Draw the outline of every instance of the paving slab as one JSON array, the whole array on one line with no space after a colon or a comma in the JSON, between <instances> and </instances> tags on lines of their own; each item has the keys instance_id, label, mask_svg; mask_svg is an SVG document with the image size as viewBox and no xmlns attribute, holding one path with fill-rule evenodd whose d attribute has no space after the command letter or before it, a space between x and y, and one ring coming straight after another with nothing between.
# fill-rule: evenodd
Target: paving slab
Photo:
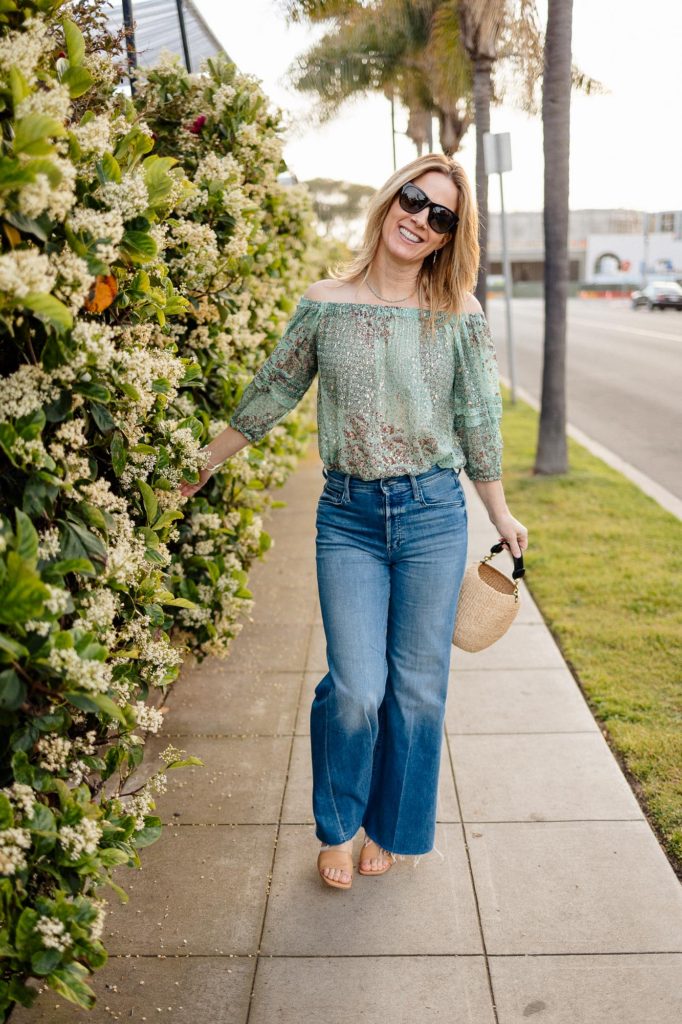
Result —
<instances>
[{"instance_id":1,"label":"paving slab","mask_svg":"<svg viewBox=\"0 0 682 1024\"><path fill-rule=\"evenodd\" d=\"M451 735L450 750L464 821L522 821L608 819L643 819L642 811L602 735L597 733L497 735Z\"/></svg>"},{"instance_id":2,"label":"paving slab","mask_svg":"<svg viewBox=\"0 0 682 1024\"><path fill-rule=\"evenodd\" d=\"M569 669L565 667L550 669L499 669L456 671L450 673L445 720L446 731L452 733L512 733L601 732Z\"/></svg>"},{"instance_id":3,"label":"paving slab","mask_svg":"<svg viewBox=\"0 0 682 1024\"><path fill-rule=\"evenodd\" d=\"M467 840L486 945L489 954L682 952L682 889L647 822L639 821L600 822L595 821L465 824Z\"/></svg>"},{"instance_id":4,"label":"paving slab","mask_svg":"<svg viewBox=\"0 0 682 1024\"><path fill-rule=\"evenodd\" d=\"M484 958L478 956L398 957L358 956L297 958L277 957L260 957L254 994L254 1007L249 1024L347 1024L351 1019L369 1023L415 1024L419 1022L450 1022L458 1024L495 1024Z\"/></svg>"},{"instance_id":5,"label":"paving slab","mask_svg":"<svg viewBox=\"0 0 682 1024\"><path fill-rule=\"evenodd\" d=\"M416 864L413 858L398 860L386 874L373 878L356 874L350 891L331 890L317 875L316 860L319 843L311 826L282 825L278 840L277 854L268 904L261 950L262 954L330 957L354 955L478 954L482 952L481 939L460 825L441 823L436 826L435 845L444 857L440 859L434 849ZM361 832L354 843L353 856L356 864L361 842Z\"/></svg>"},{"instance_id":6,"label":"paving slab","mask_svg":"<svg viewBox=\"0 0 682 1024\"><path fill-rule=\"evenodd\" d=\"M206 734L221 735L263 735L286 734L293 732L303 675L302 671L280 672L234 670L225 668L228 663L210 659L190 673L182 676L173 685L168 698L168 712L165 716L163 726L158 734L167 738Z\"/></svg>"},{"instance_id":7,"label":"paving slab","mask_svg":"<svg viewBox=\"0 0 682 1024\"><path fill-rule=\"evenodd\" d=\"M312 800L311 752L309 735L294 737L291 761L281 821L292 824L314 823ZM451 766L446 744L444 740L441 752L441 762L437 800L437 820L445 822L459 822L460 818Z\"/></svg>"},{"instance_id":8,"label":"paving slab","mask_svg":"<svg viewBox=\"0 0 682 1024\"><path fill-rule=\"evenodd\" d=\"M291 743L291 737L223 737L190 736L182 738L188 753L201 759L204 765L188 767L167 772L167 791L156 797L156 812L165 824L192 825L219 823L246 824L276 823L279 818ZM155 754L167 745L169 738L157 736L148 739L145 757L153 762ZM144 779L145 771L139 773L140 782Z\"/></svg>"},{"instance_id":9,"label":"paving slab","mask_svg":"<svg viewBox=\"0 0 682 1024\"><path fill-rule=\"evenodd\" d=\"M29 1011L18 1007L12 1014L11 1024L109 1024L113 1021L153 1021L175 1024L246 1024L256 961L256 957L146 956L113 956L87 981L98 999L93 1010L83 1010L46 988Z\"/></svg>"},{"instance_id":10,"label":"paving slab","mask_svg":"<svg viewBox=\"0 0 682 1024\"><path fill-rule=\"evenodd\" d=\"M544 624L528 623L515 623L506 634L488 648L474 653L463 651L453 645L450 668L453 672L470 670L560 668L565 666L565 661L557 644Z\"/></svg>"},{"instance_id":11,"label":"paving slab","mask_svg":"<svg viewBox=\"0 0 682 1024\"><path fill-rule=\"evenodd\" d=\"M226 661L226 667L232 671L252 672L265 669L271 672L292 671L304 668L312 627L305 623L271 623L265 630L261 624L247 622L238 637Z\"/></svg>"},{"instance_id":12,"label":"paving slab","mask_svg":"<svg viewBox=\"0 0 682 1024\"><path fill-rule=\"evenodd\" d=\"M544 1024L678 1024L682 1019L682 954L631 954L633 955L489 957L489 961L499 1024L524 1024L535 1020Z\"/></svg>"},{"instance_id":13,"label":"paving slab","mask_svg":"<svg viewBox=\"0 0 682 1024\"><path fill-rule=\"evenodd\" d=\"M143 870L117 869L113 877L129 894L129 903L121 904L113 891L103 886L98 894L110 900L102 939L111 954L151 953L212 955L253 954L257 949L277 831L274 826L241 825L232 827L208 825L166 829L158 842L142 851Z\"/></svg>"}]
</instances>

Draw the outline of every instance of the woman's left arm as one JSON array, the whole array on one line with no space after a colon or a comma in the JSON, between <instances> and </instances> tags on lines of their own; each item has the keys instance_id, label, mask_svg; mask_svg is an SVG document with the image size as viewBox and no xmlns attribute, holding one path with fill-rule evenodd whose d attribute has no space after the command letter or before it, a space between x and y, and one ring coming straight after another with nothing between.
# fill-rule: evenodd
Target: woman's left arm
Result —
<instances>
[{"instance_id":1,"label":"woman's left arm","mask_svg":"<svg viewBox=\"0 0 682 1024\"><path fill-rule=\"evenodd\" d=\"M512 556L519 557L528 548L528 531L524 525L512 515L507 505L502 480L472 480L473 485L484 504L491 522L499 533L500 540L507 541Z\"/></svg>"}]
</instances>

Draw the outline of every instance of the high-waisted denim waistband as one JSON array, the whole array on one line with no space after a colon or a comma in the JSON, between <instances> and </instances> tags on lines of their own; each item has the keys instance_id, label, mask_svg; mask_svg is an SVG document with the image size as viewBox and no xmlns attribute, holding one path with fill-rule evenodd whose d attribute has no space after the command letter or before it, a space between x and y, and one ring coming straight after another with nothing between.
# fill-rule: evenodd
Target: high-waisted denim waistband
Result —
<instances>
[{"instance_id":1,"label":"high-waisted denim waistband","mask_svg":"<svg viewBox=\"0 0 682 1024\"><path fill-rule=\"evenodd\" d=\"M435 464L427 470L419 474L406 474L376 478L371 480L367 480L338 470L323 467L322 471L325 478L334 479L343 484L347 481L352 484L354 489L371 490L385 490L384 485L390 485L391 490L399 490L403 487L413 487L413 480L419 481L441 473L454 472L458 477L462 469L452 469L448 467L441 467Z\"/></svg>"}]
</instances>

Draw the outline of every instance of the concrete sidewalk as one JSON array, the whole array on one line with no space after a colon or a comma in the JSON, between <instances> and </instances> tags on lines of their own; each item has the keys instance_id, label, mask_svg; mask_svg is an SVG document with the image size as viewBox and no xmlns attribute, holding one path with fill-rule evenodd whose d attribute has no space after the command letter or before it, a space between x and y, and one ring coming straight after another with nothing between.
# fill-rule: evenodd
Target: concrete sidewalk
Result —
<instances>
[{"instance_id":1,"label":"concrete sidewalk","mask_svg":"<svg viewBox=\"0 0 682 1024\"><path fill-rule=\"evenodd\" d=\"M99 1005L89 1014L46 992L31 1012L16 1011L12 1022L167 1021L177 1024L365 1024L440 1022L451 1024L521 1024L531 1018L543 1024L678 1024L682 1017L682 893L677 880L525 586L521 614L507 636L486 651L469 656L453 648L435 845L442 853L399 862L382 878L355 877L351 892L328 889L316 875L317 842L312 819L308 719L314 688L327 669L315 576L315 503L324 482L315 444L278 496L290 503L265 521L275 545L249 575L256 605L226 662L211 661L181 677L169 696L165 733L148 741L148 763L170 742L202 758L207 766L170 773L169 792L158 798L157 811L170 824L159 843L141 852L143 872L118 871L116 879L131 895L126 907L112 894L103 936L111 961L92 978ZM472 486L465 481L469 501L470 561L484 554L497 537Z\"/></svg>"}]
</instances>

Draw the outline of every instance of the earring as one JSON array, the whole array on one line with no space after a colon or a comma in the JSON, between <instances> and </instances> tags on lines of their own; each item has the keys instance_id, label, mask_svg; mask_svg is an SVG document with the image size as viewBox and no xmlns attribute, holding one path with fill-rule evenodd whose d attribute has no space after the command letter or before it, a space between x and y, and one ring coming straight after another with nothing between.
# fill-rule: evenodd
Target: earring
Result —
<instances>
[{"instance_id":1,"label":"earring","mask_svg":"<svg viewBox=\"0 0 682 1024\"><path fill-rule=\"evenodd\" d=\"M435 249L433 254L432 267L435 267L438 257L439 249Z\"/></svg>"}]
</instances>

